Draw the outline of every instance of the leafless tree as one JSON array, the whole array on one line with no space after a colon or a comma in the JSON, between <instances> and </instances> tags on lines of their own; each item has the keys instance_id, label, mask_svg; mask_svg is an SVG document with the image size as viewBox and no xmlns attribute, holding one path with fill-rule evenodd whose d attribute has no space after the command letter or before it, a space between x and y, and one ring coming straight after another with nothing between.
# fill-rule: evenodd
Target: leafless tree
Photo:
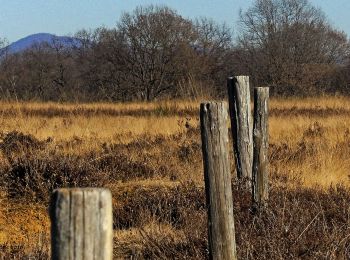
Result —
<instances>
[{"instance_id":1,"label":"leafless tree","mask_svg":"<svg viewBox=\"0 0 350 260\"><path fill-rule=\"evenodd\" d=\"M3 38L0 37L0 58L2 58L7 52L7 47L6 49L7 44L7 40Z\"/></svg>"},{"instance_id":2,"label":"leafless tree","mask_svg":"<svg viewBox=\"0 0 350 260\"><path fill-rule=\"evenodd\" d=\"M124 13L118 26L119 31L123 34L127 47L128 55L125 61L130 75L131 83L135 90L135 94L140 95L141 98L148 101L158 97L165 92L174 89L176 82L176 76L186 70L184 67L185 63L179 56L187 52L183 50L190 47L193 31L191 22L183 18L170 8L155 6L150 6L146 7L137 7L133 13Z\"/></svg>"},{"instance_id":3,"label":"leafless tree","mask_svg":"<svg viewBox=\"0 0 350 260\"><path fill-rule=\"evenodd\" d=\"M120 32L115 29L107 29L102 27L90 32L84 31L80 31L76 36L82 43L77 52L77 60L79 64L80 76L83 81L83 85L88 87L88 92L93 93L96 98L110 101L119 100L126 100L130 99L129 91L131 87L128 83L129 79L128 78L129 71L127 70L125 62L127 53L127 48L124 39Z\"/></svg>"},{"instance_id":4,"label":"leafless tree","mask_svg":"<svg viewBox=\"0 0 350 260\"><path fill-rule=\"evenodd\" d=\"M315 85L322 77L324 73L328 73L332 66L342 63L348 54L349 50L349 45L345 33L336 30L331 27L322 11L314 7L306 0L256 0L251 8L246 11L240 13L240 26L239 47L245 58L243 63L247 66L250 74L254 76L255 84L277 86L277 92L284 92L288 90L292 92L312 90Z\"/></svg>"},{"instance_id":5,"label":"leafless tree","mask_svg":"<svg viewBox=\"0 0 350 260\"><path fill-rule=\"evenodd\" d=\"M233 43L232 40L232 30L226 23L220 24L211 19L203 17L194 21L194 26L196 33L195 47L201 59L201 63L200 65L201 71L200 76L205 80L208 85L217 87L216 88L215 92L221 92L223 89L226 95L226 86L224 89L226 79L232 72L232 68L230 62L232 58Z\"/></svg>"},{"instance_id":6,"label":"leafless tree","mask_svg":"<svg viewBox=\"0 0 350 260\"><path fill-rule=\"evenodd\" d=\"M226 95L225 81L228 75L248 74L252 76L254 84L276 86L273 92L280 94L307 94L324 91L348 93L349 85L349 67L346 62L349 52L349 45L346 34L336 30L330 25L322 12L313 6L306 0L255 0L254 4L246 11L240 13L240 30L237 44L233 44L231 28L225 24L220 24L208 18L202 18L191 20L184 18L174 10L163 6L149 6L136 8L133 12L124 14L115 28L99 28L92 30L81 30L73 38L69 48L57 40L47 44L40 44L20 53L6 55L5 41L0 39L0 81L0 98L6 97L24 99L67 101L119 101L140 100L149 101L161 98L183 97L188 98L219 96Z\"/></svg>"}]
</instances>

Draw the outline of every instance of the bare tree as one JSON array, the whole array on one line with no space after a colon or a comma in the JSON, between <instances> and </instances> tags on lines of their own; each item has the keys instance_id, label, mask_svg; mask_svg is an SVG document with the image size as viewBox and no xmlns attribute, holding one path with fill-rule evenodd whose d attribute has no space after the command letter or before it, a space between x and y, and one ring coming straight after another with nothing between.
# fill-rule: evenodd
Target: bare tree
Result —
<instances>
[{"instance_id":1,"label":"bare tree","mask_svg":"<svg viewBox=\"0 0 350 260\"><path fill-rule=\"evenodd\" d=\"M349 46L345 33L336 30L331 27L322 11L314 7L306 0L256 0L251 8L246 11L240 13L240 27L239 46L245 58L245 64L248 68L249 72L254 76L255 82L261 85L267 85L278 86L277 91L296 90L306 91L314 86L318 81L323 72L320 68L319 64L326 64L330 66L341 63L348 54ZM318 73L311 73L314 69L318 69ZM329 67L326 67L325 74Z\"/></svg>"},{"instance_id":2,"label":"bare tree","mask_svg":"<svg viewBox=\"0 0 350 260\"><path fill-rule=\"evenodd\" d=\"M195 20L194 25L196 33L195 47L201 59L200 68L201 66L201 78L206 80L207 85L216 86L216 92L220 93L223 89L226 95L226 88L224 88L227 76L228 76L232 73L232 69L230 61L232 57L233 44L232 39L232 30L226 23L220 24L215 22L214 20L203 17Z\"/></svg>"},{"instance_id":3,"label":"bare tree","mask_svg":"<svg viewBox=\"0 0 350 260\"><path fill-rule=\"evenodd\" d=\"M0 37L0 58L2 58L7 52L7 48L6 48L8 44L6 39Z\"/></svg>"},{"instance_id":4,"label":"bare tree","mask_svg":"<svg viewBox=\"0 0 350 260\"><path fill-rule=\"evenodd\" d=\"M130 88L128 76L129 72L125 63L126 57L128 52L126 44L122 35L117 29L108 29L101 27L93 31L94 32L81 31L76 35L81 42L81 46L77 49L77 59L79 64L80 74L84 86L87 86L89 92L99 99L112 101L117 100L129 100L131 95L129 92Z\"/></svg>"},{"instance_id":5,"label":"bare tree","mask_svg":"<svg viewBox=\"0 0 350 260\"><path fill-rule=\"evenodd\" d=\"M149 6L147 7L139 7L131 14L125 13L121 19L118 28L123 35L128 48L128 53L126 61L125 59L130 77L131 83L134 87L136 95L140 95L143 100L151 100L159 96L165 92L174 89L176 82L176 77L185 71L184 65L182 59L178 57L186 53L183 49L190 48L193 31L191 22L183 18L170 8L155 6Z\"/></svg>"}]
</instances>

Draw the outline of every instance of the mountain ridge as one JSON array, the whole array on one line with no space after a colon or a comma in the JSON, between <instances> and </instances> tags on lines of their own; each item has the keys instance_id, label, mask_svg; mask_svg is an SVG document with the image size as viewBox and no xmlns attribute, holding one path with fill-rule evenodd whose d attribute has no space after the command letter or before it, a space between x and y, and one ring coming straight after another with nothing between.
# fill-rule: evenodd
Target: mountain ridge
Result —
<instances>
[{"instance_id":1,"label":"mountain ridge","mask_svg":"<svg viewBox=\"0 0 350 260\"><path fill-rule=\"evenodd\" d=\"M9 54L12 54L24 51L32 47L36 44L41 44L45 43L52 44L56 42L66 47L71 47L77 44L77 39L73 37L65 36L57 36L53 34L49 33L36 33L27 36L16 41L10 44L6 47Z\"/></svg>"}]
</instances>

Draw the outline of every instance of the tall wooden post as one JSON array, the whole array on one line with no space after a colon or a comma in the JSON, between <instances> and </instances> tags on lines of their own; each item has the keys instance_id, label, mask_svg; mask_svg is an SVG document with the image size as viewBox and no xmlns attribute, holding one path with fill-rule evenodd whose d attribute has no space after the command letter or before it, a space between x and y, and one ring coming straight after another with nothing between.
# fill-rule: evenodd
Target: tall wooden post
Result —
<instances>
[{"instance_id":1,"label":"tall wooden post","mask_svg":"<svg viewBox=\"0 0 350 260\"><path fill-rule=\"evenodd\" d=\"M51 200L50 217L51 215L51 232L52 254L52 259L56 260L76 260L80 259L83 260L92 259L111 260L113 256L113 238L112 215L112 204L110 191L106 189L77 188L75 189L59 189L54 191Z\"/></svg>"},{"instance_id":2,"label":"tall wooden post","mask_svg":"<svg viewBox=\"0 0 350 260\"><path fill-rule=\"evenodd\" d=\"M208 210L208 230L210 259L236 259L235 231L234 227L233 206L231 182L230 166L228 154L228 148L227 107L224 102L209 102L207 103L202 103L200 107L201 134L202 138L202 148L204 164L206 199Z\"/></svg>"},{"instance_id":3,"label":"tall wooden post","mask_svg":"<svg viewBox=\"0 0 350 260\"><path fill-rule=\"evenodd\" d=\"M268 149L268 110L269 92L269 88L265 87L254 88L254 123L253 138L254 142L253 163L253 202L259 206L266 204L268 197L268 186L269 172Z\"/></svg>"},{"instance_id":4,"label":"tall wooden post","mask_svg":"<svg viewBox=\"0 0 350 260\"><path fill-rule=\"evenodd\" d=\"M252 180L252 174L253 149L252 138L252 125L251 112L250 97L249 76L238 76L234 77L228 77L227 84L229 99L229 104L231 127L235 157L237 176L240 179L245 179Z\"/></svg>"}]
</instances>

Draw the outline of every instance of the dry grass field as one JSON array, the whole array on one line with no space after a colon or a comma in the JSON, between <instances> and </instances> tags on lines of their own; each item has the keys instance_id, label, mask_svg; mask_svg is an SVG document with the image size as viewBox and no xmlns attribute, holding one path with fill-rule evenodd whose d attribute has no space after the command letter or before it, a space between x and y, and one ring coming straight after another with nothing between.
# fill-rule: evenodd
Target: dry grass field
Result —
<instances>
[{"instance_id":1,"label":"dry grass field","mask_svg":"<svg viewBox=\"0 0 350 260\"><path fill-rule=\"evenodd\" d=\"M110 188L113 195L114 224L115 232L114 254L116 259L142 259L146 258L199 259L207 258L206 217L202 160L199 124L199 102L170 101L156 103L104 104L0 103L0 249L0 259L47 259L49 254L49 221L47 209L51 191L56 187L89 186L101 186ZM252 212L249 207L250 194L232 182L233 188L237 249L240 259L349 259L350 252L350 103L348 98L271 99L269 124L270 130L270 153L271 194L268 210L258 213ZM234 165L231 152L232 170Z\"/></svg>"}]
</instances>

